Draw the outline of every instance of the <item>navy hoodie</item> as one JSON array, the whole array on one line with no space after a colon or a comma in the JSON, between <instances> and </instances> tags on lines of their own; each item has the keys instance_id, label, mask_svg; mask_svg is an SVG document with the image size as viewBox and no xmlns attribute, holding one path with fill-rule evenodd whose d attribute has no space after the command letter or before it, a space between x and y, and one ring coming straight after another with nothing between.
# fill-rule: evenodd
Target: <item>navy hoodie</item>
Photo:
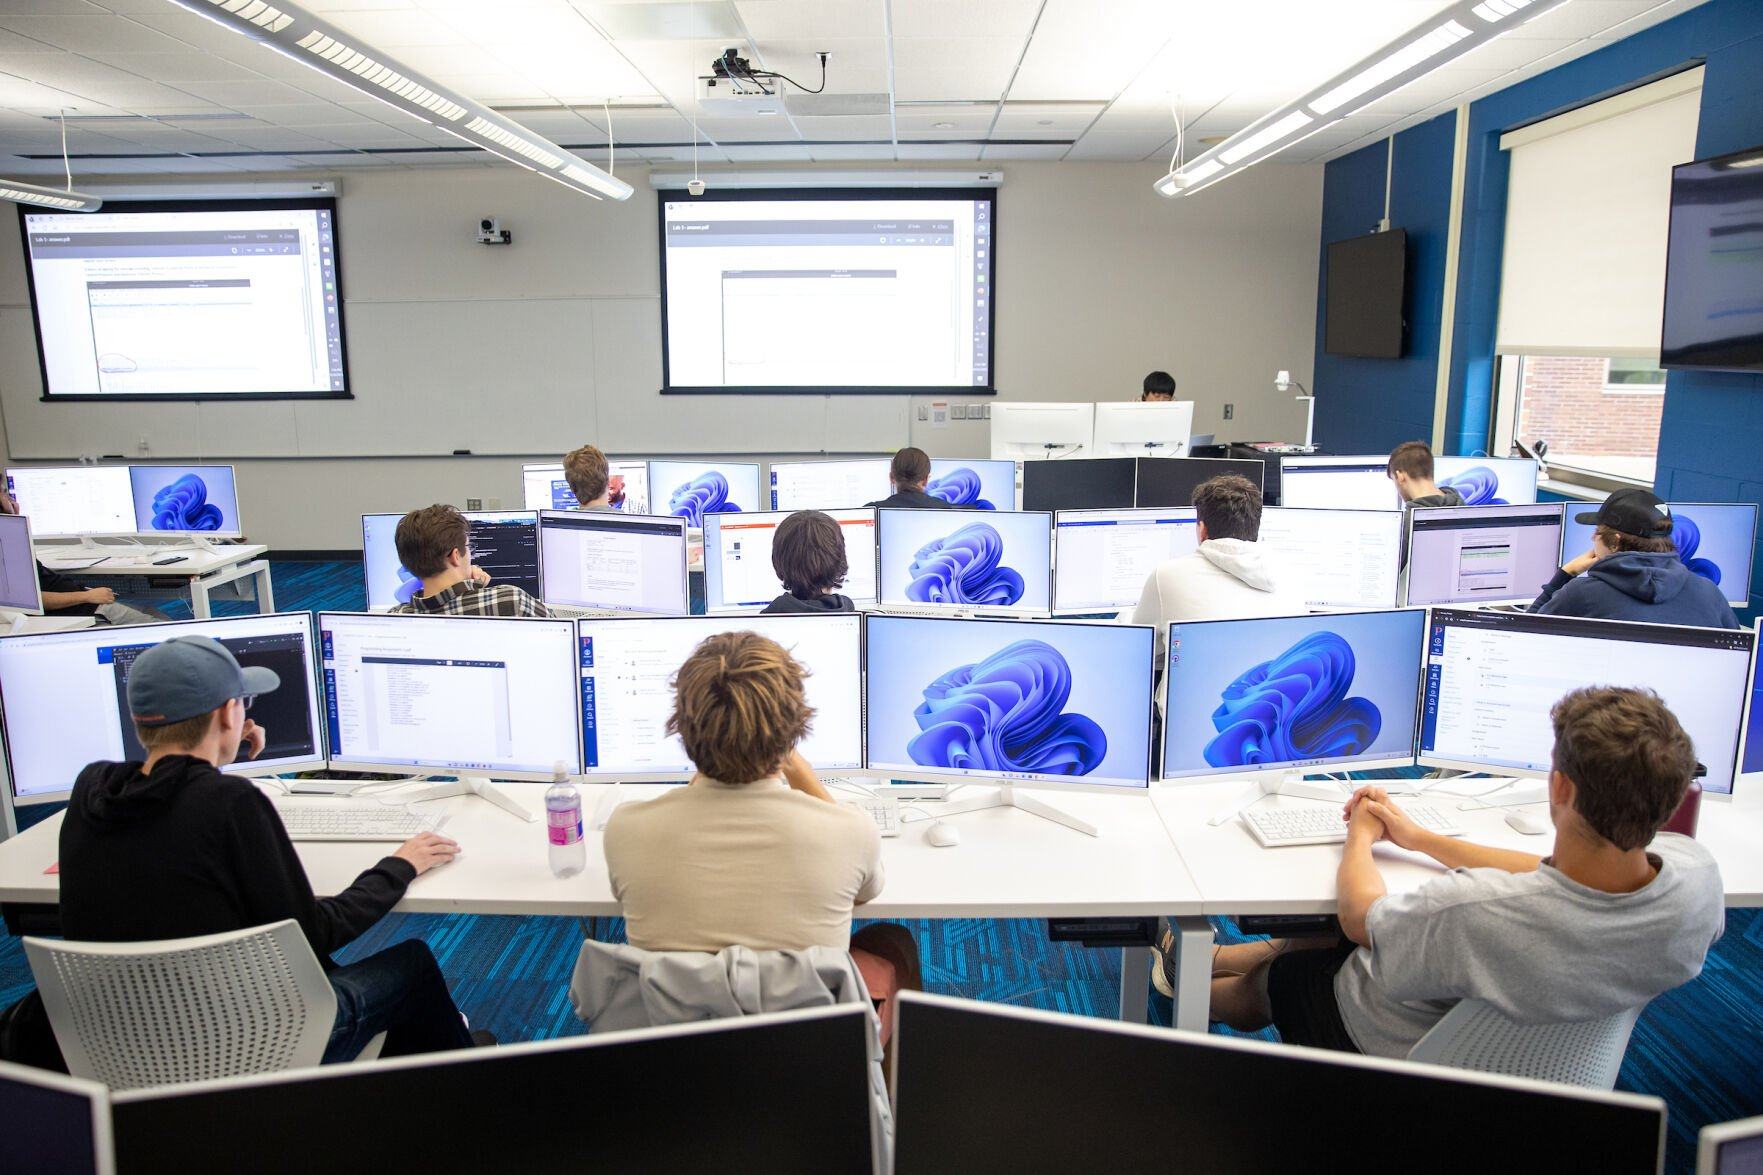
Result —
<instances>
[{"instance_id":1,"label":"navy hoodie","mask_svg":"<svg viewBox=\"0 0 1763 1175\"><path fill-rule=\"evenodd\" d=\"M1675 553L1623 552L1601 560L1577 578L1560 569L1531 606L1530 611L1543 614L1733 629L1741 627L1717 585L1690 570Z\"/></svg>"}]
</instances>

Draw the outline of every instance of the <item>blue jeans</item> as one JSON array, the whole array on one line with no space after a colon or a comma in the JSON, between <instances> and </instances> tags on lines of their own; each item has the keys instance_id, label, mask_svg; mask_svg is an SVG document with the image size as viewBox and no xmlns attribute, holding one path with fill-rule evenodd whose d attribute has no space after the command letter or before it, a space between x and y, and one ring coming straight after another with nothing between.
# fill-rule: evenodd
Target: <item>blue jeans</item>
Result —
<instances>
[{"instance_id":1,"label":"blue jeans","mask_svg":"<svg viewBox=\"0 0 1763 1175\"><path fill-rule=\"evenodd\" d=\"M380 1055L387 1058L473 1047L470 1034L446 987L445 980L427 943L411 939L355 963L331 971L328 977L338 999L336 1020L322 1060L326 1064L353 1060L373 1037L384 1031L388 1035Z\"/></svg>"}]
</instances>

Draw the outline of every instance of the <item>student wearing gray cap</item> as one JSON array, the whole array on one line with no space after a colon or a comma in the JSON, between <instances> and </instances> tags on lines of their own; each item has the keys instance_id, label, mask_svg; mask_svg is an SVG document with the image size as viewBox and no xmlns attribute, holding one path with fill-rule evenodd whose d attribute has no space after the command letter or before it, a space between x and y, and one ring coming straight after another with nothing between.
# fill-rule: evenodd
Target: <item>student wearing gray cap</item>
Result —
<instances>
[{"instance_id":1,"label":"student wearing gray cap","mask_svg":"<svg viewBox=\"0 0 1763 1175\"><path fill-rule=\"evenodd\" d=\"M123 942L184 938L296 919L324 966L338 997L338 1013L324 1061L350 1060L375 1034L388 1033L382 1055L393 1056L471 1047L474 1043L426 943L411 940L341 968L328 957L371 927L399 901L414 877L455 857L458 844L432 833L422 833L360 875L350 887L333 898L316 899L293 845L268 798L251 781L221 773L242 754L254 758L265 746L265 732L247 714L255 697L273 691L281 682L269 668L242 668L229 650L209 637L186 634L142 652L127 675L127 701L146 762L96 762L79 774L60 833L62 924L70 940Z\"/></svg>"}]
</instances>

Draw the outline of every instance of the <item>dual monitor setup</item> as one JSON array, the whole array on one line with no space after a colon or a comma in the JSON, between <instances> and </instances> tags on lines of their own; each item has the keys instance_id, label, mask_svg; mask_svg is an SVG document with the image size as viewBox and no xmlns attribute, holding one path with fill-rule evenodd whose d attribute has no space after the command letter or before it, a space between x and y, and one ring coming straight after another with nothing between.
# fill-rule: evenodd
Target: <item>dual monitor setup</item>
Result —
<instances>
[{"instance_id":1,"label":"dual monitor setup","mask_svg":"<svg viewBox=\"0 0 1763 1175\"><path fill-rule=\"evenodd\" d=\"M36 538L148 537L153 538L237 539L244 535L233 467L229 465L84 465L69 467L20 467L6 470L7 488L21 513L30 516Z\"/></svg>"},{"instance_id":2,"label":"dual monitor setup","mask_svg":"<svg viewBox=\"0 0 1763 1175\"><path fill-rule=\"evenodd\" d=\"M24 804L63 798L86 763L140 757L125 705L128 670L142 650L173 636L196 632L223 641L243 664L271 667L283 684L252 709L271 739L258 759L232 769L254 774L323 769L547 780L559 763L593 781L681 781L694 770L681 742L666 733L673 674L703 640L717 633L753 631L779 642L808 670L807 699L817 716L802 753L821 771L903 780L1142 795L1157 775L1166 783L1416 764L1534 778L1549 773L1552 703L1579 685L1643 686L1657 691L1692 736L1710 794L1733 792L1755 658L1756 633L1459 609L1397 610L1178 623L1169 626L1160 704L1165 715L1160 771L1153 773L1154 630L1112 623L865 615L616 618L525 620L327 612L284 614L0 637L0 715L13 794Z\"/></svg>"}]
</instances>

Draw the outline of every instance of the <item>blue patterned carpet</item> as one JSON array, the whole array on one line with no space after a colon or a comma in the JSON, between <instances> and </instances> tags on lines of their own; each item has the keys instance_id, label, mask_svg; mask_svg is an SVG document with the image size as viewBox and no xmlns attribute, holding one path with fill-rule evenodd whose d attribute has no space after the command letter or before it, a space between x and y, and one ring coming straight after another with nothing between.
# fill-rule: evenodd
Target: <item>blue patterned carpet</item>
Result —
<instances>
[{"instance_id":1,"label":"blue patterned carpet","mask_svg":"<svg viewBox=\"0 0 1763 1175\"><path fill-rule=\"evenodd\" d=\"M1661 1095L1671 1107L1667 1170L1693 1171L1696 1133L1707 1123L1763 1114L1763 921L1756 910L1730 911L1726 933L1697 981L1654 1002L1640 1021L1625 1060L1619 1088ZM344 962L408 938L424 938L438 956L458 1002L474 1023L508 1042L570 1035L583 1031L567 1004L566 987L583 934L617 942L623 935L622 920L440 915L391 915L339 956ZM1046 940L1044 922L1028 920L929 920L909 923L919 942L927 988L948 994L1092 1016L1113 1016L1117 1013L1120 966L1118 951L1092 951ZM355 564L277 562L272 570L280 608L350 609L365 606L360 571ZM29 989L29 971L17 940L0 933L0 1008ZM1152 993L1153 1018L1169 1023L1170 1003ZM1220 921L1221 939L1237 940L1233 926ZM187 607L160 605L168 613L187 618ZM219 613L250 606L222 604ZM48 813L27 809L27 820Z\"/></svg>"}]
</instances>

